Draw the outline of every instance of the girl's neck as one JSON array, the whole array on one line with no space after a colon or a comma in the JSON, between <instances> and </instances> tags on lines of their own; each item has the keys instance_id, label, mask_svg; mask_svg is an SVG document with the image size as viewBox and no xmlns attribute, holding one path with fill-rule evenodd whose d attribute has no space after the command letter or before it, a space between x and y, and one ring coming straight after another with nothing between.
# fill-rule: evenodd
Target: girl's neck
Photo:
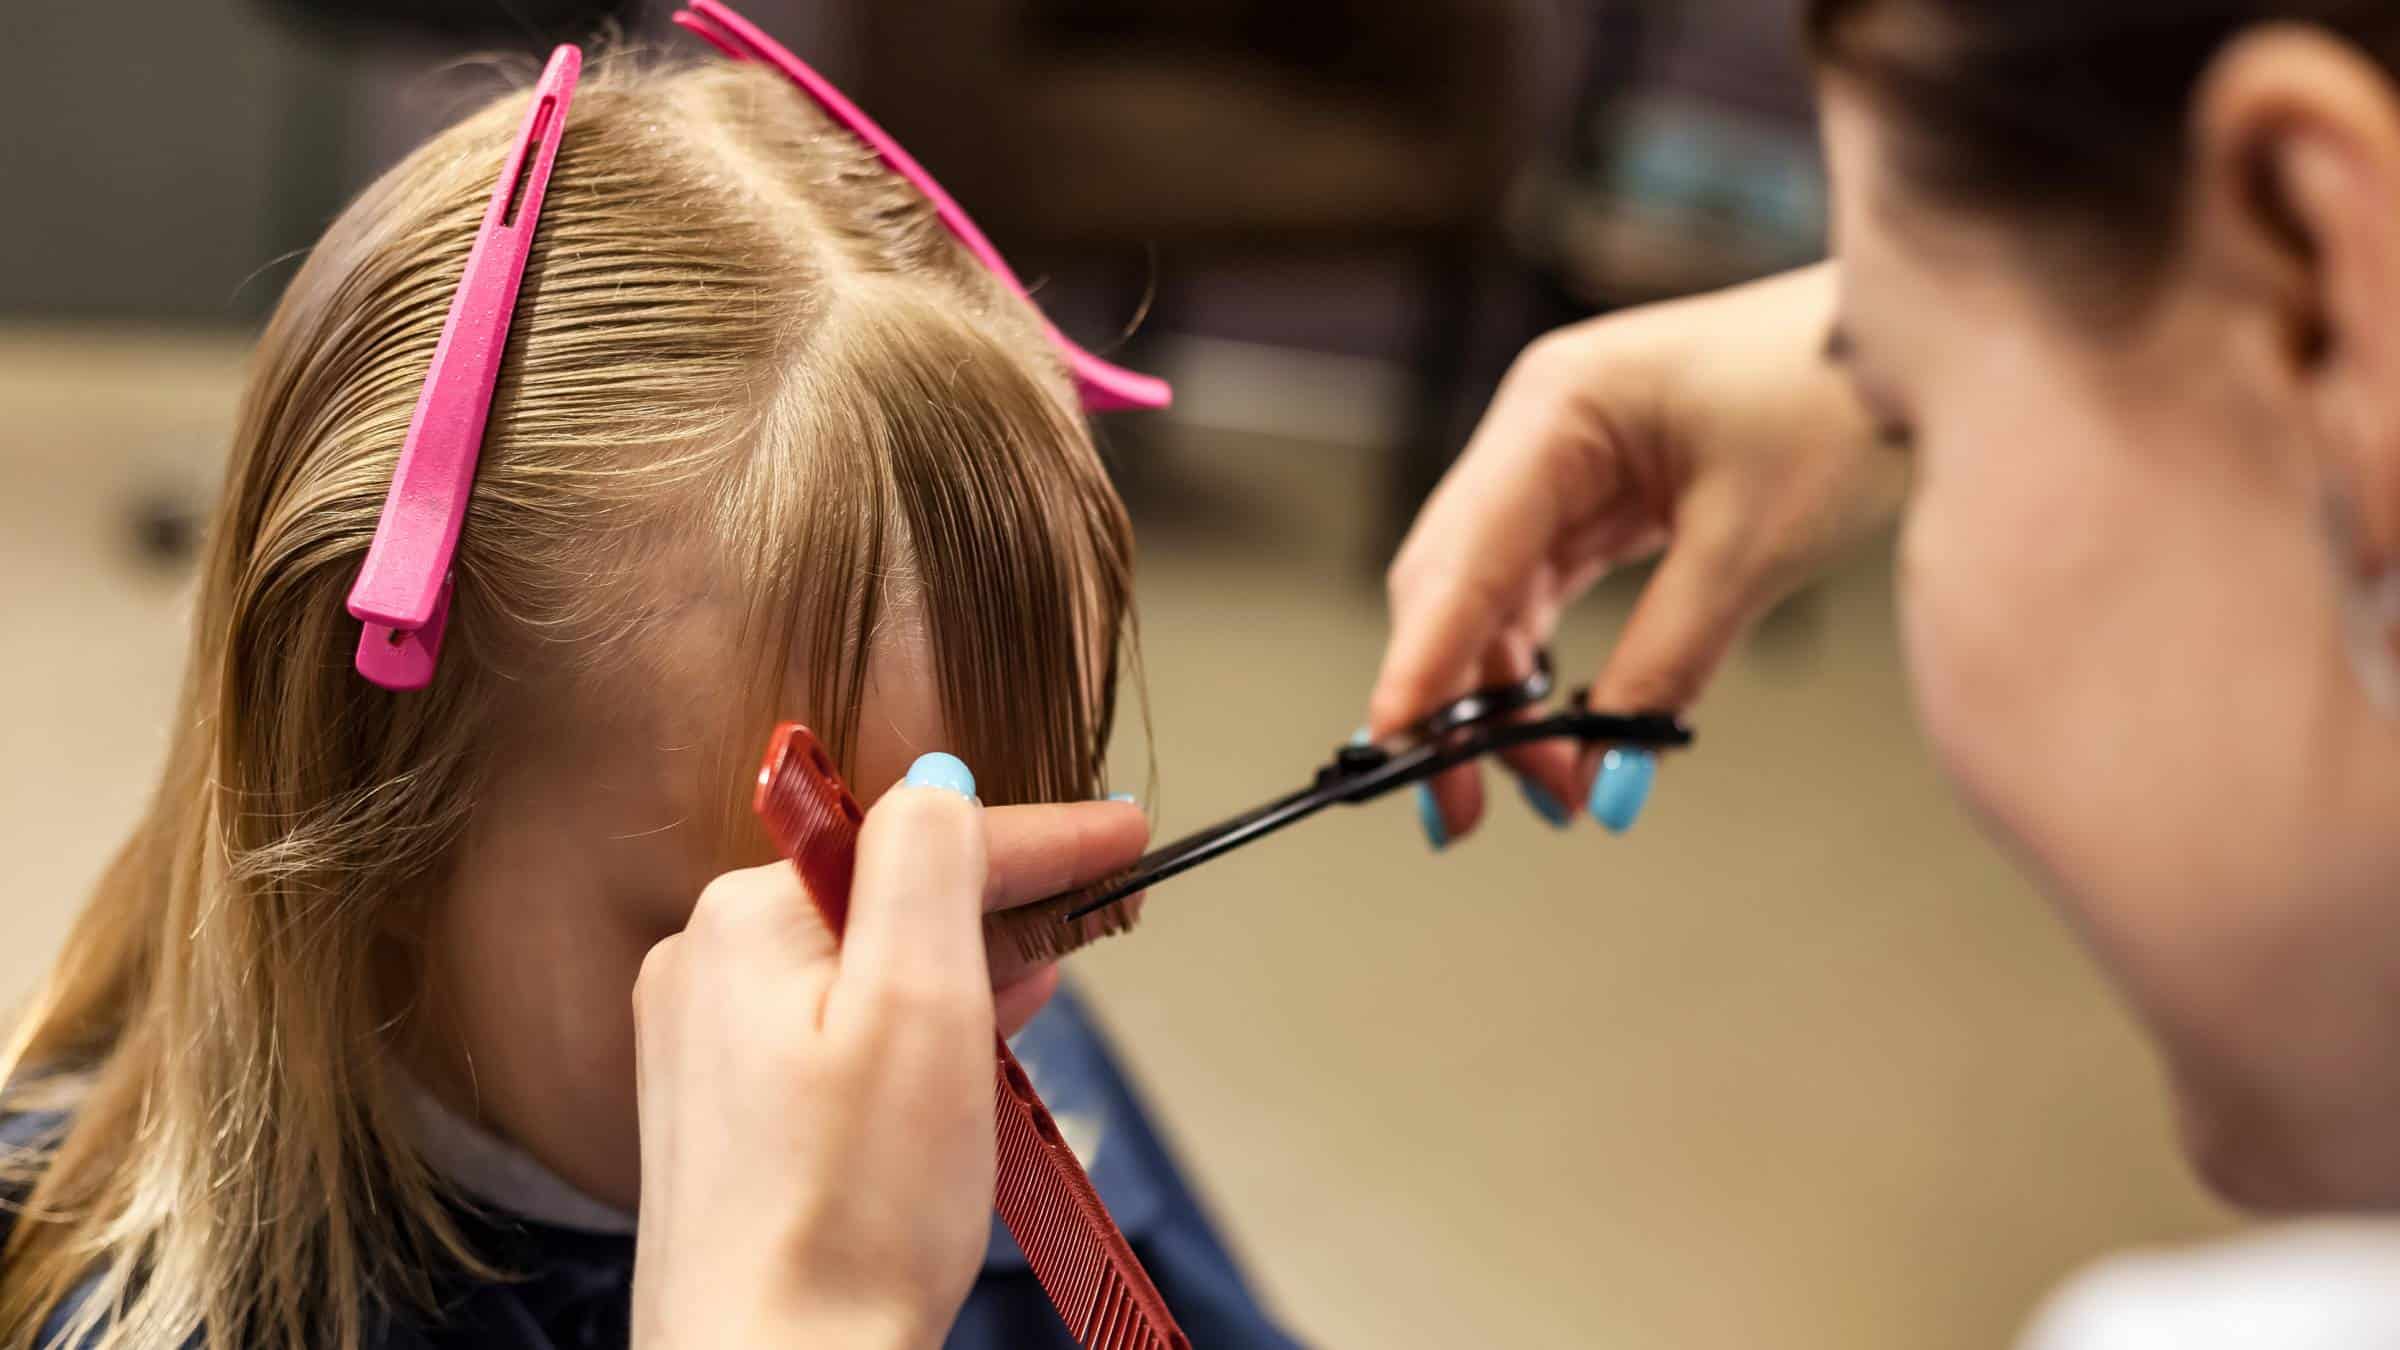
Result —
<instances>
[{"instance_id":1,"label":"girl's neck","mask_svg":"<svg viewBox=\"0 0 2400 1350\"><path fill-rule=\"evenodd\" d=\"M549 1226L599 1234L631 1235L635 1222L633 1212L602 1203L561 1178L532 1155L458 1113L404 1073L395 1087L412 1119L416 1141L429 1168L480 1205Z\"/></svg>"}]
</instances>

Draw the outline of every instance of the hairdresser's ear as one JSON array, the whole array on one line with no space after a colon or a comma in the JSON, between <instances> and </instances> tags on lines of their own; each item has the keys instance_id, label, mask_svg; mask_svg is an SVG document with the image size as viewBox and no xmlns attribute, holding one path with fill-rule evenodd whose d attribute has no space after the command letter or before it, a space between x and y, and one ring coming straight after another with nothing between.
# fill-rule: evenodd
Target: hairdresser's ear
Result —
<instances>
[{"instance_id":1,"label":"hairdresser's ear","mask_svg":"<svg viewBox=\"0 0 2400 1350\"><path fill-rule=\"evenodd\" d=\"M2277 404L2305 423L2321 474L2347 501L2359 556L2347 561L2365 574L2400 564L2400 88L2358 48L2318 29L2276 25L2243 36L2221 53L2202 84L2194 130L2194 239L2218 275L2232 279L2248 356L2264 366L2252 372L2277 387Z\"/></svg>"}]
</instances>

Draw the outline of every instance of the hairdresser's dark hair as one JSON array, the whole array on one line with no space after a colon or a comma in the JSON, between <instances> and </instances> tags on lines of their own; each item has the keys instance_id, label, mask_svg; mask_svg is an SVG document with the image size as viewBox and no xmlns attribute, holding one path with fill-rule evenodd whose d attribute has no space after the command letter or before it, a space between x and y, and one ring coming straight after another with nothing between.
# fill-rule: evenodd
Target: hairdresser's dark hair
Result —
<instances>
[{"instance_id":1,"label":"hairdresser's dark hair","mask_svg":"<svg viewBox=\"0 0 2400 1350\"><path fill-rule=\"evenodd\" d=\"M2058 229L2117 273L2139 280L2143 263L2167 256L2174 237L2186 167L2191 105L2200 79L2219 50L2247 28L2277 22L2312 24L2354 43L2388 71L2400 72L2400 5L2390 0L1808 0L1808 34L1819 63L1856 85L1890 117L1893 170L1930 201Z\"/></svg>"}]
</instances>

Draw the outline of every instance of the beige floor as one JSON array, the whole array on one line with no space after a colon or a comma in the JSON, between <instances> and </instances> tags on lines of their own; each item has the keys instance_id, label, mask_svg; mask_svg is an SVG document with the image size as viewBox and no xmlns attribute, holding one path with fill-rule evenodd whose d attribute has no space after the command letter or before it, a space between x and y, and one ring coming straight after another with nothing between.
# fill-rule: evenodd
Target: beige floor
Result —
<instances>
[{"instance_id":1,"label":"beige floor","mask_svg":"<svg viewBox=\"0 0 2400 1350\"><path fill-rule=\"evenodd\" d=\"M1160 891L1142 930L1083 959L1081 971L1265 1286L1309 1337L1341 1347L1630 1346L1939 1350L2002 1345L2045 1285L2098 1251L2222 1226L2177 1165L2153 1065L2047 911L1963 823L1910 730L1881 567L1870 560L1829 587L1816 625L1744 654L1700 713L1706 747L1665 774L1650 818L1628 839L1548 831L1504 797L1495 827L1447 856L1430 856L1403 801L1326 818ZM76 340L0 334L0 758L0 855L8 860L0 997L22 991L61 932L81 887L144 792L181 647L177 582L128 561L124 502L146 483L199 472L221 442L240 353L207 344ZM1217 440L1176 449L1170 482L1208 508L1145 536L1143 599L1164 830L1188 828L1293 783L1354 725L1380 637L1379 603L1344 503L1369 491L1367 456ZM1588 670L1624 601L1607 593L1576 618L1565 664Z\"/></svg>"}]
</instances>

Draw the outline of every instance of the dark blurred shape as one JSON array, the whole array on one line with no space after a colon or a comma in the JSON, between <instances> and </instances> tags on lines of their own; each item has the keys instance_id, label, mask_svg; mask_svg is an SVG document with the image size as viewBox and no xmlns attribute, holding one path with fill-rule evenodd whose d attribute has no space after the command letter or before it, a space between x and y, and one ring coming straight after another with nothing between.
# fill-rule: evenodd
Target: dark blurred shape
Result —
<instances>
[{"instance_id":1,"label":"dark blurred shape","mask_svg":"<svg viewBox=\"0 0 2400 1350\"><path fill-rule=\"evenodd\" d=\"M258 0L264 12L320 35L347 40L385 36L474 44L541 44L577 40L611 25L627 25L644 7L643 0Z\"/></svg>"},{"instance_id":2,"label":"dark blurred shape","mask_svg":"<svg viewBox=\"0 0 2400 1350\"><path fill-rule=\"evenodd\" d=\"M145 491L133 503L129 520L131 541L136 558L145 565L163 570L179 569L188 564L196 554L201 533L202 506L189 494L161 487Z\"/></svg>"},{"instance_id":3,"label":"dark blurred shape","mask_svg":"<svg viewBox=\"0 0 2400 1350\"><path fill-rule=\"evenodd\" d=\"M309 137L323 125L324 66L300 59L255 21L244 0L182 0L156 5L17 4L0 21L0 270L0 313L141 320L163 316L218 322L240 317L240 281L266 260L308 238L286 229L280 213L291 164L310 165Z\"/></svg>"},{"instance_id":4,"label":"dark blurred shape","mask_svg":"<svg viewBox=\"0 0 2400 1350\"><path fill-rule=\"evenodd\" d=\"M865 98L1005 244L1037 251L1154 243L1162 250L1276 248L1454 236L1487 226L1527 140L1519 66L1514 59L1536 5L1490 0L1281 0L889 0L860 8Z\"/></svg>"},{"instance_id":5,"label":"dark blurred shape","mask_svg":"<svg viewBox=\"0 0 2400 1350\"><path fill-rule=\"evenodd\" d=\"M1534 143L1541 36L1553 16L1544 0L884 0L858 12L861 99L967 204L1012 257L1113 262L1130 281L1120 313L1132 313L1142 285L1157 281L1150 331L1177 327L1177 279L1202 265L1265 255L1395 253L1413 260L1419 317L1412 358L1420 441L1406 450L1398 496L1411 505L1447 459L1466 379L1479 275L1497 257L1504 196Z\"/></svg>"},{"instance_id":6,"label":"dark blurred shape","mask_svg":"<svg viewBox=\"0 0 2400 1350\"><path fill-rule=\"evenodd\" d=\"M1525 257L1564 294L1568 315L1719 288L1823 257L1825 189L1815 136L1809 69L1800 45L1798 0L1597 0L1592 46L1570 136L1532 177L1512 231Z\"/></svg>"}]
</instances>

